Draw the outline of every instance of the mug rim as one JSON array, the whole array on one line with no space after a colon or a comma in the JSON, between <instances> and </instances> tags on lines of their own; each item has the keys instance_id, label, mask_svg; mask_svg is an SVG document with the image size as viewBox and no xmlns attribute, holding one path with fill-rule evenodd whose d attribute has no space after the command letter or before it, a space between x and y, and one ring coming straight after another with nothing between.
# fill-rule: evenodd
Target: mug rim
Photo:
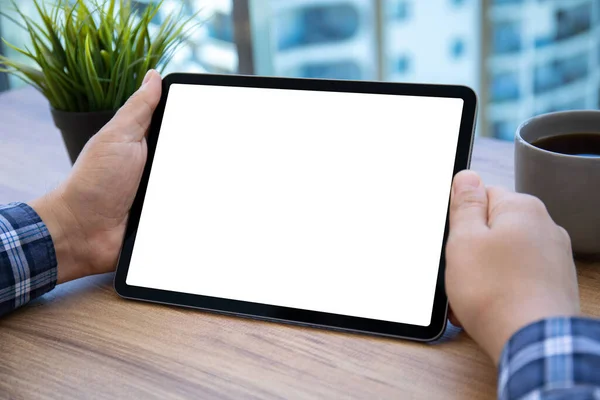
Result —
<instances>
[{"instance_id":1,"label":"mug rim","mask_svg":"<svg viewBox=\"0 0 600 400\"><path fill-rule=\"evenodd\" d=\"M577 155L561 153L547 150L533 145L522 137L521 132L524 127L539 120L552 116L557 116L571 114L596 114L600 118L600 110L566 110L564 111L560 111L541 114L528 118L519 125L515 133L515 141L525 145L527 147L540 152L544 153L548 155L564 157L563 158L584 160L588 162L600 162L600 157L589 157ZM551 135L547 137L557 136L559 135Z\"/></svg>"}]
</instances>

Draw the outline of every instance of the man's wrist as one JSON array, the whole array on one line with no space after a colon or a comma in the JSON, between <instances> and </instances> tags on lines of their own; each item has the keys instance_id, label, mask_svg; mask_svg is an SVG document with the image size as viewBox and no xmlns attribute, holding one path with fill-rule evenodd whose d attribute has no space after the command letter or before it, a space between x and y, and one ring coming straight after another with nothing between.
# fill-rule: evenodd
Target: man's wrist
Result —
<instances>
[{"instance_id":1,"label":"man's wrist","mask_svg":"<svg viewBox=\"0 0 600 400\"><path fill-rule=\"evenodd\" d=\"M88 264L85 259L84 254L81 250L85 247L85 235L81 226L62 198L59 188L29 203L40 217L46 226L49 232L54 245L58 264L57 273L57 283L62 283L88 275L85 271L85 266Z\"/></svg>"},{"instance_id":2,"label":"man's wrist","mask_svg":"<svg viewBox=\"0 0 600 400\"><path fill-rule=\"evenodd\" d=\"M570 304L565 301L556 301L538 296L532 293L531 295L536 301L523 301L518 304L509 304L509 302L501 302L495 307L490 307L487 312L483 321L478 324L480 328L476 334L479 343L493 361L495 365L499 364L502 352L509 340L519 331L525 327L542 320L550 318L569 317L576 317L580 315L579 304Z\"/></svg>"}]
</instances>

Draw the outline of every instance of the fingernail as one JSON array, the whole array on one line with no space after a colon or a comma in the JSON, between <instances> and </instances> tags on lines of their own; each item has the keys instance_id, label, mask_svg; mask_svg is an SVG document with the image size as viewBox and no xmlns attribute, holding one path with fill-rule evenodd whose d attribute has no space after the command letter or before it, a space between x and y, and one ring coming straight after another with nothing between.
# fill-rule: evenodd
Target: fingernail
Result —
<instances>
[{"instance_id":1,"label":"fingernail","mask_svg":"<svg viewBox=\"0 0 600 400\"><path fill-rule=\"evenodd\" d=\"M147 71L147 72L143 80L142 85L143 86L149 81L151 77L154 70L150 69L152 70Z\"/></svg>"},{"instance_id":2,"label":"fingernail","mask_svg":"<svg viewBox=\"0 0 600 400\"><path fill-rule=\"evenodd\" d=\"M472 190L477 188L481 186L481 179L478 174L472 171L463 171L456 175L453 187L455 192L460 192L468 190Z\"/></svg>"}]
</instances>

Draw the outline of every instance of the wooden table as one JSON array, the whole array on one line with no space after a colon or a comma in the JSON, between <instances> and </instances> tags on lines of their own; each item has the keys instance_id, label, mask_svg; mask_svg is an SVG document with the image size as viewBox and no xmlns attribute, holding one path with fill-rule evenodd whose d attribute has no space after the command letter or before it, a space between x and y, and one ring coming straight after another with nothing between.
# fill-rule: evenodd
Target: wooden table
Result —
<instances>
[{"instance_id":1,"label":"wooden table","mask_svg":"<svg viewBox=\"0 0 600 400\"><path fill-rule=\"evenodd\" d=\"M490 361L464 333L441 344L429 345L228 317L193 310L122 300L112 289L112 274L83 279L59 286L53 292L0 320L0 398L107 398L233 398L353 398L478 399L495 397L496 372ZM57 184L69 171L69 162L59 134L52 124L45 100L31 89L0 95L0 203L32 199ZM481 173L487 183L512 187L512 144L488 139L479 139L475 146L472 166ZM578 263L583 311L588 315L600 317L600 265Z\"/></svg>"}]
</instances>

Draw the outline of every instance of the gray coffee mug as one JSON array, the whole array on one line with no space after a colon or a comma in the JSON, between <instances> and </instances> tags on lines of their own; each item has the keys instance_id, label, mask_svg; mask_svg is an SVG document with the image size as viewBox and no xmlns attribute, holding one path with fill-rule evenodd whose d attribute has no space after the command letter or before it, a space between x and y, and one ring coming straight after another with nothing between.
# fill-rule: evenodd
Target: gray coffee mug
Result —
<instances>
[{"instance_id":1,"label":"gray coffee mug","mask_svg":"<svg viewBox=\"0 0 600 400\"><path fill-rule=\"evenodd\" d=\"M570 235L575 256L583 258L600 258L600 157L588 157L562 154L544 150L531 144L544 137L578 133L600 133L600 111L565 111L537 116L523 123L517 130L515 142L515 188L517 192L534 195L543 201L555 223L565 228Z\"/></svg>"}]
</instances>

